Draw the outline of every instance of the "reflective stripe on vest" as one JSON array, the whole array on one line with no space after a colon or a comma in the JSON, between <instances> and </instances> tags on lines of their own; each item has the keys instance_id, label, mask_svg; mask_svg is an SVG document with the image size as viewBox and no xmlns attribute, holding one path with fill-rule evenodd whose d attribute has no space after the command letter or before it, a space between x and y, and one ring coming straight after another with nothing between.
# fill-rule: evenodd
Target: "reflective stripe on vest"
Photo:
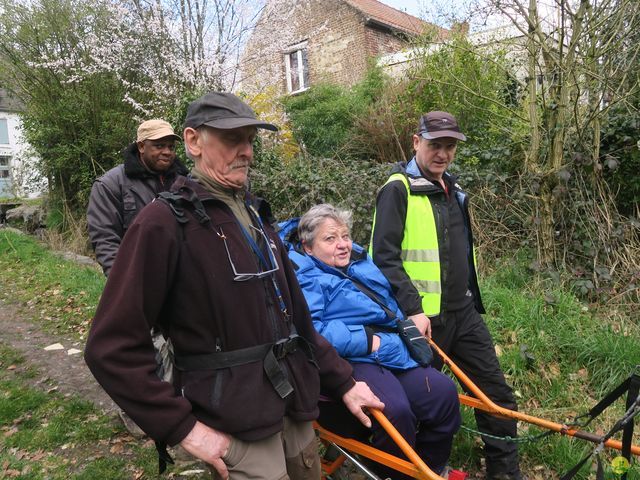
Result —
<instances>
[{"instance_id":1,"label":"reflective stripe on vest","mask_svg":"<svg viewBox=\"0 0 640 480\"><path fill-rule=\"evenodd\" d=\"M407 190L407 211L403 239L401 246L401 258L403 262L403 267L422 299L422 307L425 314L429 316L440 314L441 298L441 277L437 229L432 206L427 195L411 195L409 182L405 175L398 173L390 176L385 185L394 181L402 181Z\"/></svg>"}]
</instances>

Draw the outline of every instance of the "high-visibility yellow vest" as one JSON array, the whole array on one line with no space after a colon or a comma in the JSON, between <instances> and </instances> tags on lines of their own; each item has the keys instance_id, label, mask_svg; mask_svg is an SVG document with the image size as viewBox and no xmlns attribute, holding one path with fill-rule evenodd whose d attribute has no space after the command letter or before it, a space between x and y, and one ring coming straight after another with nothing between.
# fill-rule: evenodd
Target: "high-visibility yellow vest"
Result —
<instances>
[{"instance_id":1,"label":"high-visibility yellow vest","mask_svg":"<svg viewBox=\"0 0 640 480\"><path fill-rule=\"evenodd\" d=\"M428 316L434 316L440 314L442 293L441 280L441 270L437 230L432 205L427 195L411 195L409 182L405 174L397 173L390 176L385 185L394 181L402 181L407 190L407 211L405 223L403 240L401 246L401 256L405 270L422 299L422 306L424 313ZM370 242L370 253L373 257L373 242ZM374 214L374 229L375 227L375 212Z\"/></svg>"}]
</instances>

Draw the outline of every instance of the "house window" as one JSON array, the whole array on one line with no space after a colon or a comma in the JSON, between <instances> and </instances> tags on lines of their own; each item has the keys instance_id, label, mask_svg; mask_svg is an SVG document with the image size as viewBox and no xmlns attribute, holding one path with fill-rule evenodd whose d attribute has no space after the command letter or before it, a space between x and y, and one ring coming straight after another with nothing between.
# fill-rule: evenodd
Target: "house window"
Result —
<instances>
[{"instance_id":1,"label":"house window","mask_svg":"<svg viewBox=\"0 0 640 480\"><path fill-rule=\"evenodd\" d=\"M287 89L289 93L295 93L305 90L309 87L308 70L308 58L306 44L306 43L294 46L292 49L285 53L285 65L287 85Z\"/></svg>"},{"instance_id":2,"label":"house window","mask_svg":"<svg viewBox=\"0 0 640 480\"><path fill-rule=\"evenodd\" d=\"M0 144L9 144L8 125L6 117L5 119L0 119Z\"/></svg>"},{"instance_id":3,"label":"house window","mask_svg":"<svg viewBox=\"0 0 640 480\"><path fill-rule=\"evenodd\" d=\"M5 179L10 177L10 162L11 156L4 155L0 155L0 179Z\"/></svg>"}]
</instances>

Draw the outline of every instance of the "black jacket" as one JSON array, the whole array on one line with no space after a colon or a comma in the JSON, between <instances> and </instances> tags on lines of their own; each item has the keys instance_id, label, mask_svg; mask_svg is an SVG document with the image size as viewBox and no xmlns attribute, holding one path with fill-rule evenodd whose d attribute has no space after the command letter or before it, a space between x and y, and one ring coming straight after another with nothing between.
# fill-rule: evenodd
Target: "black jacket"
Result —
<instances>
[{"instance_id":1,"label":"black jacket","mask_svg":"<svg viewBox=\"0 0 640 480\"><path fill-rule=\"evenodd\" d=\"M177 175L186 175L188 171L177 158L168 170L161 175L151 172L145 168L139 160L137 145L134 141L123 152L124 162L110 170L95 181L92 187L87 212L87 219L89 235L98 263L102 266L104 273L108 275L125 232L141 209L155 198L159 192L169 190Z\"/></svg>"}]
</instances>

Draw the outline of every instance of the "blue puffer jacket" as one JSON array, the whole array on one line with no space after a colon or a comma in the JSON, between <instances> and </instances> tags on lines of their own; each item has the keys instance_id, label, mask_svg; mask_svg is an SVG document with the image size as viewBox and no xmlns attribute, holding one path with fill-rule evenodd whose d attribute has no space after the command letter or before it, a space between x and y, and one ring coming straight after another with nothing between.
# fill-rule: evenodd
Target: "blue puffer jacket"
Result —
<instances>
[{"instance_id":1,"label":"blue puffer jacket","mask_svg":"<svg viewBox=\"0 0 640 480\"><path fill-rule=\"evenodd\" d=\"M390 369L406 370L417 366L399 336L395 333L379 332L374 333L381 339L379 350L369 354L366 327L380 326L394 329L395 321L390 319L382 308L354 285L352 278L372 290L385 305L401 319L402 314L392 294L389 283L363 248L354 243L350 263L345 273L338 269L329 266L304 252L297 241L297 233L298 218L280 224L280 235L289 250L289 257L294 265L295 272L309 307L315 329L333 345L341 356L352 362L378 363Z\"/></svg>"}]
</instances>

